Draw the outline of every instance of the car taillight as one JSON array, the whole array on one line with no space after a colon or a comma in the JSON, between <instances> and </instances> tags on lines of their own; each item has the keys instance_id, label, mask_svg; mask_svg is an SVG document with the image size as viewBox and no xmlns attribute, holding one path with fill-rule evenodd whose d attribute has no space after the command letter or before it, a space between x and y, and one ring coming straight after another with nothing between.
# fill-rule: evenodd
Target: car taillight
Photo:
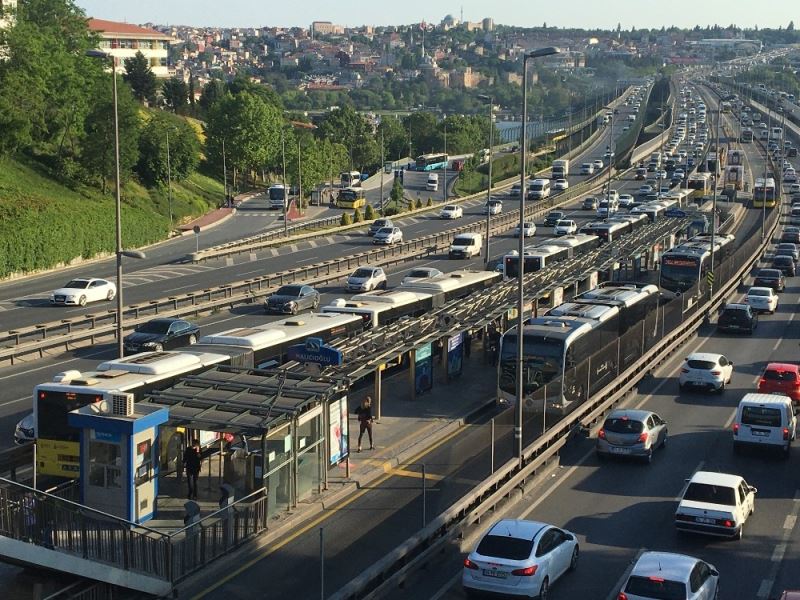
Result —
<instances>
[{"instance_id":1,"label":"car taillight","mask_svg":"<svg viewBox=\"0 0 800 600\"><path fill-rule=\"evenodd\" d=\"M734 423L733 426L733 433L734 435L738 435L740 426L738 423Z\"/></svg>"},{"instance_id":2,"label":"car taillight","mask_svg":"<svg viewBox=\"0 0 800 600\"><path fill-rule=\"evenodd\" d=\"M766 380L765 378L761 378L758 383L759 387L765 385L766 385Z\"/></svg>"},{"instance_id":3,"label":"car taillight","mask_svg":"<svg viewBox=\"0 0 800 600\"><path fill-rule=\"evenodd\" d=\"M479 568L477 565L468 558L464 558L464 568L470 569L473 570L478 570Z\"/></svg>"},{"instance_id":4,"label":"car taillight","mask_svg":"<svg viewBox=\"0 0 800 600\"><path fill-rule=\"evenodd\" d=\"M601 439L606 439L606 434L603 428L598 431L598 438Z\"/></svg>"},{"instance_id":5,"label":"car taillight","mask_svg":"<svg viewBox=\"0 0 800 600\"><path fill-rule=\"evenodd\" d=\"M729 528L734 527L734 522L730 520L726 519L727 520L724 520L722 524L724 526Z\"/></svg>"},{"instance_id":6,"label":"car taillight","mask_svg":"<svg viewBox=\"0 0 800 600\"><path fill-rule=\"evenodd\" d=\"M644 433L641 433L638 439L639 442L646 443L648 439L648 433L646 432L642 432Z\"/></svg>"},{"instance_id":7,"label":"car taillight","mask_svg":"<svg viewBox=\"0 0 800 600\"><path fill-rule=\"evenodd\" d=\"M521 569L517 569L513 570L511 574L517 576L532 576L537 572L538 565L534 565Z\"/></svg>"},{"instance_id":8,"label":"car taillight","mask_svg":"<svg viewBox=\"0 0 800 600\"><path fill-rule=\"evenodd\" d=\"M682 367L681 372L685 374L690 372L690 370L686 368L683 368Z\"/></svg>"},{"instance_id":9,"label":"car taillight","mask_svg":"<svg viewBox=\"0 0 800 600\"><path fill-rule=\"evenodd\" d=\"M721 371L715 370L711 371L711 373L712 375L717 376L721 375Z\"/></svg>"},{"instance_id":10,"label":"car taillight","mask_svg":"<svg viewBox=\"0 0 800 600\"><path fill-rule=\"evenodd\" d=\"M627 595L623 592L619 592L617 600L628 600L628 599Z\"/></svg>"},{"instance_id":11,"label":"car taillight","mask_svg":"<svg viewBox=\"0 0 800 600\"><path fill-rule=\"evenodd\" d=\"M789 440L789 429L785 427L783 429L783 439L785 440Z\"/></svg>"}]
</instances>

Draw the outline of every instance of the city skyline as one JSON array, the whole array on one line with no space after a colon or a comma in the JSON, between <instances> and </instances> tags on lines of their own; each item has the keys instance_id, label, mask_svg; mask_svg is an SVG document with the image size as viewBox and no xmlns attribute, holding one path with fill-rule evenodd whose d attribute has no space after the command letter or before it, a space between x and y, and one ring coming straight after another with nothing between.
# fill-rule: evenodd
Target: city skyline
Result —
<instances>
[{"instance_id":1,"label":"city skyline","mask_svg":"<svg viewBox=\"0 0 800 600\"><path fill-rule=\"evenodd\" d=\"M152 22L162 25L181 25L218 27L309 26L312 21L329 21L346 26L375 25L400 25L421 22L438 23L449 13L459 20L463 9L464 21L478 21L489 16L499 24L510 24L527 27L541 26L545 22L550 26L587 29L591 28L612 29L619 23L623 29L669 26L688 27L718 24L724 27L732 23L745 28L756 26L767 28L786 27L797 11L795 0L764 0L756 10L742 0L729 1L723 14L715 3L698 3L687 0L675 0L669 4L668 11L661 10L666 5L645 5L639 0L617 0L611 12L606 5L590 0L575 0L573 10L541 12L541 7L511 3L506 7L491 6L476 0L464 0L451 4L438 2L435 8L426 0L408 0L387 10L385 6L362 0L343 0L333 5L327 1L311 0L302 4L260 5L251 1L233 0L223 3L206 0L170 0L141 0L134 4L101 0L76 0L76 4L85 10L88 16L104 19L134 23Z\"/></svg>"}]
</instances>

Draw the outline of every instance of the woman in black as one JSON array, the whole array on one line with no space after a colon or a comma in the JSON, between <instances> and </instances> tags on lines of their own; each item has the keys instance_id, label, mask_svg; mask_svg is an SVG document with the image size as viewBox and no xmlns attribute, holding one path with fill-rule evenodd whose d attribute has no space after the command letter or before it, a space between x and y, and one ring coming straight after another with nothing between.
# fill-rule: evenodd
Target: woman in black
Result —
<instances>
[{"instance_id":1,"label":"woman in black","mask_svg":"<svg viewBox=\"0 0 800 600\"><path fill-rule=\"evenodd\" d=\"M199 440L195 438L192 442L191 446L187 447L184 453L183 462L187 477L188 491L188 499L197 499L197 489L198 479L201 468L201 457Z\"/></svg>"},{"instance_id":2,"label":"woman in black","mask_svg":"<svg viewBox=\"0 0 800 600\"><path fill-rule=\"evenodd\" d=\"M361 444L363 435L366 430L370 443L370 450L374 450L372 431L373 417L371 410L371 406L372 402L371 397L367 396L362 402L360 406L355 411L358 417L359 423L358 452L361 452Z\"/></svg>"}]
</instances>

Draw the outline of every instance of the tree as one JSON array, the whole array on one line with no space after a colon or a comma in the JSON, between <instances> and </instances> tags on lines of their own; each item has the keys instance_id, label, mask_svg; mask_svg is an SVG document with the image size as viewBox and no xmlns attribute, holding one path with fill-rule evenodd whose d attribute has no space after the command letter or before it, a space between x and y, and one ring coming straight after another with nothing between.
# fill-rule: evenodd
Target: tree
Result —
<instances>
[{"instance_id":1,"label":"tree","mask_svg":"<svg viewBox=\"0 0 800 600\"><path fill-rule=\"evenodd\" d=\"M440 146L440 136L436 126L438 125L436 116L430 112L415 112L404 119L403 123L409 134L411 142L413 155L428 153L433 151Z\"/></svg>"},{"instance_id":2,"label":"tree","mask_svg":"<svg viewBox=\"0 0 800 600\"><path fill-rule=\"evenodd\" d=\"M404 189L402 184L399 178L395 178L390 194L390 199L392 203L398 206L402 201L404 197Z\"/></svg>"},{"instance_id":3,"label":"tree","mask_svg":"<svg viewBox=\"0 0 800 600\"><path fill-rule=\"evenodd\" d=\"M177 77L173 77L163 82L162 87L162 92L166 105L172 109L176 113L185 109L188 101L189 90L185 82Z\"/></svg>"},{"instance_id":4,"label":"tree","mask_svg":"<svg viewBox=\"0 0 800 600\"><path fill-rule=\"evenodd\" d=\"M108 183L114 179L116 167L113 100L108 91L110 83L100 80L99 88L94 90L97 99L85 122L85 138L80 159L81 163L87 172L100 180L103 193L107 190ZM139 136L139 127L138 106L129 86L121 82L118 85L118 96L120 180L124 181L128 179L139 158L138 140Z\"/></svg>"},{"instance_id":5,"label":"tree","mask_svg":"<svg viewBox=\"0 0 800 600\"><path fill-rule=\"evenodd\" d=\"M378 144L383 138L384 148L384 153L387 160L392 159L399 159L407 154L408 150L408 142L409 136L407 131L403 126L402 122L397 119L387 116L382 119L378 127L376 137Z\"/></svg>"},{"instance_id":6,"label":"tree","mask_svg":"<svg viewBox=\"0 0 800 600\"><path fill-rule=\"evenodd\" d=\"M141 102L152 102L155 98L157 85L155 76L150 68L147 60L141 52L138 50L135 56L124 61L124 65L125 73L123 78L131 87L134 97Z\"/></svg>"},{"instance_id":7,"label":"tree","mask_svg":"<svg viewBox=\"0 0 800 600\"><path fill-rule=\"evenodd\" d=\"M361 213L359 209L357 207L354 211L353 216L353 223L359 223L363 221L363 218Z\"/></svg>"},{"instance_id":8,"label":"tree","mask_svg":"<svg viewBox=\"0 0 800 600\"><path fill-rule=\"evenodd\" d=\"M340 226L347 226L352 224L352 219L349 213L345 212L341 215L340 222Z\"/></svg>"},{"instance_id":9,"label":"tree","mask_svg":"<svg viewBox=\"0 0 800 600\"><path fill-rule=\"evenodd\" d=\"M152 114L149 120L142 128L139 140L139 161L136 169L142 181L149 185L163 185L169 181L168 172L173 181L180 181L195 171L199 162L200 150L198 138L193 128L182 118L159 111ZM167 134L169 138L169 162L167 158Z\"/></svg>"},{"instance_id":10,"label":"tree","mask_svg":"<svg viewBox=\"0 0 800 600\"><path fill-rule=\"evenodd\" d=\"M192 114L196 113L195 112L195 84L194 75L190 73L188 93L189 97L189 102L191 109Z\"/></svg>"},{"instance_id":11,"label":"tree","mask_svg":"<svg viewBox=\"0 0 800 600\"><path fill-rule=\"evenodd\" d=\"M199 101L200 108L204 113L208 113L212 105L225 94L225 85L221 80L213 79L203 87Z\"/></svg>"},{"instance_id":12,"label":"tree","mask_svg":"<svg viewBox=\"0 0 800 600\"><path fill-rule=\"evenodd\" d=\"M339 140L347 149L351 156L353 166L357 169L365 170L376 167L380 161L380 149L371 126L364 117L355 111L352 106L346 105L329 112L321 122L317 131L321 138Z\"/></svg>"},{"instance_id":13,"label":"tree","mask_svg":"<svg viewBox=\"0 0 800 600\"><path fill-rule=\"evenodd\" d=\"M786 31L791 32L792 32L795 30L795 26L793 20L791 20L787 26Z\"/></svg>"},{"instance_id":14,"label":"tree","mask_svg":"<svg viewBox=\"0 0 800 600\"><path fill-rule=\"evenodd\" d=\"M364 216L365 220L370 221L375 220L376 216L375 210L371 204L367 204Z\"/></svg>"}]
</instances>

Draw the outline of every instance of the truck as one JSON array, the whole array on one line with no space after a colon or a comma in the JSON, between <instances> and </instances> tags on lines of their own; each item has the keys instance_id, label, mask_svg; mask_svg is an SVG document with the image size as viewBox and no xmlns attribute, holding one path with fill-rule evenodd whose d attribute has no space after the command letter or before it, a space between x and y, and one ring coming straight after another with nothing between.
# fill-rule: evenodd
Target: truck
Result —
<instances>
[{"instance_id":1,"label":"truck","mask_svg":"<svg viewBox=\"0 0 800 600\"><path fill-rule=\"evenodd\" d=\"M566 178L568 174L569 168L569 159L558 159L552 161L552 178L555 179Z\"/></svg>"}]
</instances>

